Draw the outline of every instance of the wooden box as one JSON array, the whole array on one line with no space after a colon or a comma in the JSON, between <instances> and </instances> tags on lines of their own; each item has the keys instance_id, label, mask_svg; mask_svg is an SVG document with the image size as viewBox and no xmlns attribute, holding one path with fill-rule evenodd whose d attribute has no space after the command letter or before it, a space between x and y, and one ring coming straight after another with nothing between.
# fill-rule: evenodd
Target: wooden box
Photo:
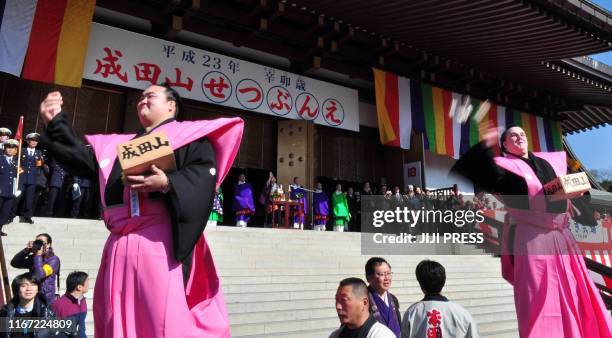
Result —
<instances>
[{"instance_id":1,"label":"wooden box","mask_svg":"<svg viewBox=\"0 0 612 338\"><path fill-rule=\"evenodd\" d=\"M165 172L168 173L176 170L176 165L174 156L174 152L169 142L165 133L161 132L155 132L117 145L117 152L120 165L125 175L140 175L150 173L150 166L153 164Z\"/></svg>"},{"instance_id":2,"label":"wooden box","mask_svg":"<svg viewBox=\"0 0 612 338\"><path fill-rule=\"evenodd\" d=\"M544 185L544 190L549 200L554 201L573 198L581 195L592 187L591 186L588 178L585 172L583 172L565 175L558 177L554 180Z\"/></svg>"}]
</instances>

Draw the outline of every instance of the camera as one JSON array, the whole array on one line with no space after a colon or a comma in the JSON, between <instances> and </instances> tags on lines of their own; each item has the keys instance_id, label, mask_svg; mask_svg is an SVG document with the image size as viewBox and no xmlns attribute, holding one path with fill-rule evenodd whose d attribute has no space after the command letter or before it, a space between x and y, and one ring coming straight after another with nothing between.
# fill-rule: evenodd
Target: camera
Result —
<instances>
[{"instance_id":1,"label":"camera","mask_svg":"<svg viewBox=\"0 0 612 338\"><path fill-rule=\"evenodd\" d=\"M44 244L42 240L36 239L32 244L31 251L34 253L38 252L43 246Z\"/></svg>"}]
</instances>

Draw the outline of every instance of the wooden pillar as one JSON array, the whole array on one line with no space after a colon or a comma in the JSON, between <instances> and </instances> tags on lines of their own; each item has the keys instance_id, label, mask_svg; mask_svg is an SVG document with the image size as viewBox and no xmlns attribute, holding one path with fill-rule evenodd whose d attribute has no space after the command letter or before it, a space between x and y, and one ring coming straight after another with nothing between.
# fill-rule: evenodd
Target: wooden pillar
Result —
<instances>
[{"instance_id":1,"label":"wooden pillar","mask_svg":"<svg viewBox=\"0 0 612 338\"><path fill-rule=\"evenodd\" d=\"M282 184L286 194L288 191L288 185L293 183L293 178L297 176L300 180L300 184L308 189L313 189L315 182L315 172L314 168L315 154L315 135L316 129L314 124L303 120L283 120L278 122L277 147L277 183ZM308 201L309 207L306 213L307 217L305 224L310 224L310 216L311 194L308 194L309 199Z\"/></svg>"}]
</instances>

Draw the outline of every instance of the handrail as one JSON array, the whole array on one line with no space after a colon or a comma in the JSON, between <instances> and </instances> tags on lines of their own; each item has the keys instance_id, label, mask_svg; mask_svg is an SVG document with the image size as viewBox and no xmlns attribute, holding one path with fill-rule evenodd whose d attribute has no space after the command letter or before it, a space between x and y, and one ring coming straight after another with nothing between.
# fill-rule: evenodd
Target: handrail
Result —
<instances>
[{"instance_id":1,"label":"handrail","mask_svg":"<svg viewBox=\"0 0 612 338\"><path fill-rule=\"evenodd\" d=\"M587 267L588 268L593 271L599 273L608 277L612 278L612 268L609 267L600 263L589 258L585 257L585 263Z\"/></svg>"},{"instance_id":2,"label":"handrail","mask_svg":"<svg viewBox=\"0 0 612 338\"><path fill-rule=\"evenodd\" d=\"M586 265L588 269L592 271L602 275L608 278L612 278L612 268L602 264L587 257L583 257ZM600 290L600 294L602 298L608 309L612 310L612 289L604 285L598 284L600 283L595 283L596 287Z\"/></svg>"}]
</instances>

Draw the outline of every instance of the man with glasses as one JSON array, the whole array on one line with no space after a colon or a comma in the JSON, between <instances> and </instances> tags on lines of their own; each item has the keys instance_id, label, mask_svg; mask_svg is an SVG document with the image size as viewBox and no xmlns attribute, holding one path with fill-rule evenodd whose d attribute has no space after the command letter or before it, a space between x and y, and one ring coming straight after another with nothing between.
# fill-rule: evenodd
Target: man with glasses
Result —
<instances>
[{"instance_id":1,"label":"man with glasses","mask_svg":"<svg viewBox=\"0 0 612 338\"><path fill-rule=\"evenodd\" d=\"M372 257L366 262L365 269L366 278L369 284L368 288L369 294L370 313L377 321L386 326L399 338L401 335L401 330L400 326L401 320L398 299L388 291L391 286L393 273L390 265L384 258L378 257Z\"/></svg>"}]
</instances>

